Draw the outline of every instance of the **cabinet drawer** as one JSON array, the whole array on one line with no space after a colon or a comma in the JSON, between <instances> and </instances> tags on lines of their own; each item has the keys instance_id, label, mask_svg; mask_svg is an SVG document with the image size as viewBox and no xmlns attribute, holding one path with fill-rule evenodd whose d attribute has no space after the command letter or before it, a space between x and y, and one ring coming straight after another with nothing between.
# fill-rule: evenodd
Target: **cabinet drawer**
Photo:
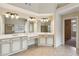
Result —
<instances>
[{"instance_id":1,"label":"cabinet drawer","mask_svg":"<svg viewBox=\"0 0 79 59\"><path fill-rule=\"evenodd\" d=\"M2 43L0 44L5 43L10 43L10 39L4 39L0 41Z\"/></svg>"},{"instance_id":2,"label":"cabinet drawer","mask_svg":"<svg viewBox=\"0 0 79 59\"><path fill-rule=\"evenodd\" d=\"M27 37L23 37L20 39L24 40L22 39L27 39Z\"/></svg>"},{"instance_id":3,"label":"cabinet drawer","mask_svg":"<svg viewBox=\"0 0 79 59\"><path fill-rule=\"evenodd\" d=\"M28 45L36 44L35 43L35 39L31 39L27 41Z\"/></svg>"},{"instance_id":4,"label":"cabinet drawer","mask_svg":"<svg viewBox=\"0 0 79 59\"><path fill-rule=\"evenodd\" d=\"M12 41L16 41L21 39L20 38L13 38Z\"/></svg>"}]
</instances>

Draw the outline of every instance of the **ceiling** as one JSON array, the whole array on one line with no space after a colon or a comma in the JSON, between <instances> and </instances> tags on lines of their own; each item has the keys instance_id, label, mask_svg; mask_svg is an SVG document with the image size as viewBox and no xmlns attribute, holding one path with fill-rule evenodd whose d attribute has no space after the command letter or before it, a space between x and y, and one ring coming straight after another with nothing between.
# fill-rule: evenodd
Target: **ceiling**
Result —
<instances>
[{"instance_id":1,"label":"ceiling","mask_svg":"<svg viewBox=\"0 0 79 59\"><path fill-rule=\"evenodd\" d=\"M72 14L77 13L79 12L79 7L75 7L77 8L74 8L68 11L63 12L62 15L63 15L74 13Z\"/></svg>"},{"instance_id":2,"label":"ceiling","mask_svg":"<svg viewBox=\"0 0 79 59\"><path fill-rule=\"evenodd\" d=\"M18 7L28 10L35 12L39 11L38 10L38 4L37 3L29 5L24 3L10 3L10 4L15 6Z\"/></svg>"},{"instance_id":3,"label":"ceiling","mask_svg":"<svg viewBox=\"0 0 79 59\"><path fill-rule=\"evenodd\" d=\"M63 7L64 6L68 4L71 4L69 3L57 3L57 8Z\"/></svg>"},{"instance_id":4,"label":"ceiling","mask_svg":"<svg viewBox=\"0 0 79 59\"><path fill-rule=\"evenodd\" d=\"M57 10L55 9L58 8L67 4L68 3L62 3L64 4L60 3L8 3L10 4L14 6L15 6L28 10L39 13L53 13Z\"/></svg>"}]
</instances>

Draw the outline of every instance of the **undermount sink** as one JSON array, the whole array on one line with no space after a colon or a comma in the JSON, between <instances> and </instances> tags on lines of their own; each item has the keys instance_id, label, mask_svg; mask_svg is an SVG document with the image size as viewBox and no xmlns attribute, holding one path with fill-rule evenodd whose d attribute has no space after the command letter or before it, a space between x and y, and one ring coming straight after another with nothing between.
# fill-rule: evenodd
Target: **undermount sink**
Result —
<instances>
[{"instance_id":1,"label":"undermount sink","mask_svg":"<svg viewBox=\"0 0 79 59\"><path fill-rule=\"evenodd\" d=\"M12 36L19 36L17 34L13 34Z\"/></svg>"}]
</instances>

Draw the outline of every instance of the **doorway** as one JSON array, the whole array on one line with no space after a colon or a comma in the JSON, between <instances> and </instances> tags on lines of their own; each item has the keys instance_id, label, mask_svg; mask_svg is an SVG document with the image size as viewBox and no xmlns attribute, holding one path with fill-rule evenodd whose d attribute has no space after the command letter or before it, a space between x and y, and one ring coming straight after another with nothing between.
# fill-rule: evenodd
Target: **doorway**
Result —
<instances>
[{"instance_id":1,"label":"doorway","mask_svg":"<svg viewBox=\"0 0 79 59\"><path fill-rule=\"evenodd\" d=\"M77 21L76 20L78 19L74 18L72 19L65 19L64 24L65 24L64 27L64 31L65 33L64 34L65 38L64 36L65 41L65 45L70 45L68 46L76 47L76 33L77 25Z\"/></svg>"}]
</instances>

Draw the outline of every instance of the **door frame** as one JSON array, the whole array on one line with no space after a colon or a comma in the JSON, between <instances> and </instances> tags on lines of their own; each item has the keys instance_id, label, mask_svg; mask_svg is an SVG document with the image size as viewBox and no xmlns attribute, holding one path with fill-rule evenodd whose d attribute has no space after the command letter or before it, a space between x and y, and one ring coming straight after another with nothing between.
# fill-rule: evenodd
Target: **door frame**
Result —
<instances>
[{"instance_id":1,"label":"door frame","mask_svg":"<svg viewBox=\"0 0 79 59\"><path fill-rule=\"evenodd\" d=\"M65 45L65 38L64 40L65 36L65 20L69 19L73 20L71 19L76 18L77 24L76 36L76 47L77 47L78 35L78 16L70 16L72 17L67 17L63 18L63 27L62 25L63 29L63 32L62 30L63 36L62 35L63 41L63 45Z\"/></svg>"}]
</instances>

